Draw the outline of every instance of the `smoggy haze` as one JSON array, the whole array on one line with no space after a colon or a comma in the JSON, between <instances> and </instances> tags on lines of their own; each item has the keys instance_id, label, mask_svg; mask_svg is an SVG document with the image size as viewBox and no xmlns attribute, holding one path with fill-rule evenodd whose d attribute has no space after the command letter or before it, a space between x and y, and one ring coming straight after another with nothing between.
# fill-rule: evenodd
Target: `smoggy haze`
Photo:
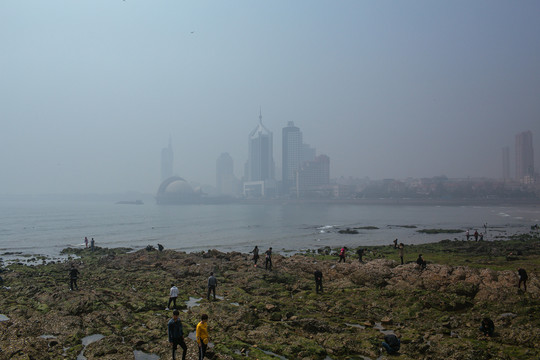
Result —
<instances>
[{"instance_id":1,"label":"smoggy haze","mask_svg":"<svg viewBox=\"0 0 540 360\"><path fill-rule=\"evenodd\" d=\"M283 1L185 2L173 0L145 1L141 0L49 1L7 0L0 2L0 194L119 192L128 191L155 192L160 182L160 153L172 136L175 173L191 181L215 185L215 161L222 152L229 152L235 161L235 174L241 178L247 155L248 133L256 127L261 107L264 125L274 133L274 160L279 168L281 160L281 129L291 120L303 131L304 141L331 158L331 177L346 176L380 178L430 177L444 174L449 177L502 177L501 148L509 146L513 174L515 134L530 129L533 134L536 172L540 169L540 1L479 1L415 2L357 1Z\"/></svg>"}]
</instances>

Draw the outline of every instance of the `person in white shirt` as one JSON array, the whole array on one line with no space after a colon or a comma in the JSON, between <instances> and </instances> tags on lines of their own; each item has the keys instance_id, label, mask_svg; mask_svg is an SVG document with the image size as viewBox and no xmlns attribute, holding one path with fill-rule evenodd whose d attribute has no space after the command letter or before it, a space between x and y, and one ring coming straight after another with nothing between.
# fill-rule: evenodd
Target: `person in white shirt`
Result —
<instances>
[{"instance_id":1,"label":"person in white shirt","mask_svg":"<svg viewBox=\"0 0 540 360\"><path fill-rule=\"evenodd\" d=\"M179 291L177 287L173 284L171 284L170 293L170 295L168 303L166 310L169 310L171 303L172 302L174 306L173 308L176 309L177 305L176 304L176 300L178 296Z\"/></svg>"}]
</instances>

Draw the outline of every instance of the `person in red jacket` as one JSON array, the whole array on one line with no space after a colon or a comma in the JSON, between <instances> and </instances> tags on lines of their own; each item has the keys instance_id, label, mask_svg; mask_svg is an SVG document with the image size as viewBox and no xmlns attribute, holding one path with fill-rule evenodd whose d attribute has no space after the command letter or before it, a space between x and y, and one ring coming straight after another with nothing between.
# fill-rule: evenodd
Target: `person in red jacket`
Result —
<instances>
[{"instance_id":1,"label":"person in red jacket","mask_svg":"<svg viewBox=\"0 0 540 360\"><path fill-rule=\"evenodd\" d=\"M339 263L344 262L346 262L346 252L347 248L345 247L343 247L340 252L339 255Z\"/></svg>"}]
</instances>

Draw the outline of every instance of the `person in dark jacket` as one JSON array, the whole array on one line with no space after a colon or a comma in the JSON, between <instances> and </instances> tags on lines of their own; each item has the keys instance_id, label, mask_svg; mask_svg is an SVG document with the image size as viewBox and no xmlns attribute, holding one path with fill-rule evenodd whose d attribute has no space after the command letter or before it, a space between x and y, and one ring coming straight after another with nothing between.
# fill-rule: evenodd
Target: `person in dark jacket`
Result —
<instances>
[{"instance_id":1,"label":"person in dark jacket","mask_svg":"<svg viewBox=\"0 0 540 360\"><path fill-rule=\"evenodd\" d=\"M523 283L525 293L527 290L526 282L528 278L527 272L523 268L519 268L518 270L519 280L518 285L518 289L521 289L521 283Z\"/></svg>"},{"instance_id":2,"label":"person in dark jacket","mask_svg":"<svg viewBox=\"0 0 540 360\"><path fill-rule=\"evenodd\" d=\"M254 267L257 267L257 263L259 258L259 250L258 246L255 246L252 252L253 253L253 257L252 259L254 263Z\"/></svg>"},{"instance_id":3,"label":"person in dark jacket","mask_svg":"<svg viewBox=\"0 0 540 360\"><path fill-rule=\"evenodd\" d=\"M213 293L213 297L215 301L216 299L216 292L217 280L214 275L212 271L208 279L208 286L207 299L210 300L210 296L211 292Z\"/></svg>"},{"instance_id":4,"label":"person in dark jacket","mask_svg":"<svg viewBox=\"0 0 540 360\"><path fill-rule=\"evenodd\" d=\"M361 263L363 262L363 258L362 260L364 253L365 249L361 248L360 247L357 251L358 258Z\"/></svg>"},{"instance_id":5,"label":"person in dark jacket","mask_svg":"<svg viewBox=\"0 0 540 360\"><path fill-rule=\"evenodd\" d=\"M179 311L174 309L173 314L173 318L169 320L168 325L168 330L169 342L172 348L172 359L175 360L176 358L176 350L179 345L183 349L182 360L186 360L187 347L184 340L183 326L179 318Z\"/></svg>"},{"instance_id":6,"label":"person in dark jacket","mask_svg":"<svg viewBox=\"0 0 540 360\"><path fill-rule=\"evenodd\" d=\"M314 272L316 288L316 293L323 292L323 288L322 279L323 275L321 271L318 269Z\"/></svg>"},{"instance_id":7,"label":"person in dark jacket","mask_svg":"<svg viewBox=\"0 0 540 360\"><path fill-rule=\"evenodd\" d=\"M268 270L272 270L272 247L268 247L270 248L265 252L265 269Z\"/></svg>"},{"instance_id":8,"label":"person in dark jacket","mask_svg":"<svg viewBox=\"0 0 540 360\"><path fill-rule=\"evenodd\" d=\"M79 272L72 263L70 270L69 269L70 283L70 290L78 290L77 280L78 278Z\"/></svg>"},{"instance_id":9,"label":"person in dark jacket","mask_svg":"<svg viewBox=\"0 0 540 360\"><path fill-rule=\"evenodd\" d=\"M493 321L489 318L487 318L487 317L483 319L481 324L480 331L486 336L492 337L494 333L494 325Z\"/></svg>"},{"instance_id":10,"label":"person in dark jacket","mask_svg":"<svg viewBox=\"0 0 540 360\"><path fill-rule=\"evenodd\" d=\"M384 342L383 340L382 345L386 350L388 354L393 354L397 353L400 349L400 341L395 334L386 334L384 337Z\"/></svg>"},{"instance_id":11,"label":"person in dark jacket","mask_svg":"<svg viewBox=\"0 0 540 360\"><path fill-rule=\"evenodd\" d=\"M421 270L427 269L426 268L427 264L425 260L423 259L422 254L419 254L418 259L417 257L416 263L420 266Z\"/></svg>"}]
</instances>

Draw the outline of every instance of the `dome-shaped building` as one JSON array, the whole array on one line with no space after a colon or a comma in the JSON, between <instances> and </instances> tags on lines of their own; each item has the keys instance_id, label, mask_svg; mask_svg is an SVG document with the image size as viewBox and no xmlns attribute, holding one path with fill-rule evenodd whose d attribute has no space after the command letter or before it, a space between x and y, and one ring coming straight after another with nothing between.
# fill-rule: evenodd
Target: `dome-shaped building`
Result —
<instances>
[{"instance_id":1,"label":"dome-shaped building","mask_svg":"<svg viewBox=\"0 0 540 360\"><path fill-rule=\"evenodd\" d=\"M200 192L196 192L186 180L177 176L173 176L164 180L159 187L156 198L158 204L186 204L200 202Z\"/></svg>"}]
</instances>

